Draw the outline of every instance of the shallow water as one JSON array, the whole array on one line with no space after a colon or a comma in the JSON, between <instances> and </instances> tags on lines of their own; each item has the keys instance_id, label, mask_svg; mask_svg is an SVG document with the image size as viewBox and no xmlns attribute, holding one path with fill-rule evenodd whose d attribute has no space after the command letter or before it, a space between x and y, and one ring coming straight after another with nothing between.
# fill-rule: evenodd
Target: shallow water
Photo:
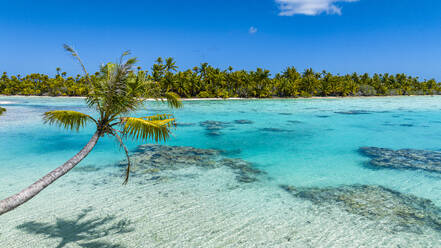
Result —
<instances>
[{"instance_id":1,"label":"shallow water","mask_svg":"<svg viewBox=\"0 0 441 248\"><path fill-rule=\"evenodd\" d=\"M120 168L115 165L125 157L113 138L104 138L80 166L94 166L102 169L88 172L72 171L30 202L12 212L0 217L0 247L137 247L383 247L438 247L441 242L441 230L423 225L417 231L397 228L391 224L390 215L383 218L371 218L349 211L333 201L322 205L301 197L294 196L279 186L286 185L304 189L325 189L347 185L378 185L405 195L431 200L435 208L441 208L441 174L422 170L379 169L368 165L369 158L358 153L359 147L370 146L395 149L405 148L438 151L441 147L441 97L414 97L272 100L188 101L183 109L171 110L157 102L151 102L136 115L142 116L159 113L173 113L179 124L167 145L223 150L223 156L245 160L265 173L254 183L239 183L230 169L222 167L208 170L190 167L175 171L164 171L167 180L157 180L150 175L134 177L127 186L121 186L122 180ZM0 199L16 192L31 183L75 154L88 140L93 133L92 126L76 134L44 125L40 117L46 111L54 109L71 109L90 113L81 99L16 97L0 97L0 104L7 109L6 115L0 117ZM127 140L130 151L135 151L139 143Z\"/></svg>"}]
</instances>

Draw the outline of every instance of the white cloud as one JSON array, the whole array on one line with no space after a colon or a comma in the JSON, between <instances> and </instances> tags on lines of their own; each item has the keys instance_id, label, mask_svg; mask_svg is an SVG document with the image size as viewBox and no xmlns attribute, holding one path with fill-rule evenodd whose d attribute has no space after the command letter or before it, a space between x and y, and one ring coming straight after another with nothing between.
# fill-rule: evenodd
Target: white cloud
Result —
<instances>
[{"instance_id":1,"label":"white cloud","mask_svg":"<svg viewBox=\"0 0 441 248\"><path fill-rule=\"evenodd\" d=\"M355 2L359 0L275 0L279 7L280 11L279 15L284 16L292 16L297 14L310 15L317 15L325 12L328 14L336 14L341 15L341 8L335 4L338 2Z\"/></svg>"},{"instance_id":2,"label":"white cloud","mask_svg":"<svg viewBox=\"0 0 441 248\"><path fill-rule=\"evenodd\" d=\"M250 27L248 32L250 32L248 33L252 35L256 33L257 33L258 29L255 27L252 26Z\"/></svg>"}]
</instances>

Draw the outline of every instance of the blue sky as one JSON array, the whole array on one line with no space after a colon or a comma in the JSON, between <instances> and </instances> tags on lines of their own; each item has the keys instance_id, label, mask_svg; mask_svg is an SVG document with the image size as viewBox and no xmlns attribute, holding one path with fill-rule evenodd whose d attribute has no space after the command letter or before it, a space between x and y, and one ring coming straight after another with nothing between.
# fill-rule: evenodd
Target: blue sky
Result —
<instances>
[{"instance_id":1,"label":"blue sky","mask_svg":"<svg viewBox=\"0 0 441 248\"><path fill-rule=\"evenodd\" d=\"M324 70L341 74L355 72L406 73L423 78L435 78L441 81L441 1L435 0L229 0L95 1L77 1L12 1L0 1L0 71L6 71L11 74L39 72L54 74L57 66L71 74L80 73L80 68L62 49L62 43L71 44L77 49L90 70L96 70L101 63L115 60L121 52L128 49L139 58L141 67L150 68L156 56L174 57L180 69L187 69L204 62L224 68L230 65L237 69L249 70L261 67L272 70L273 75L288 66L294 66L301 70L310 67L318 71Z\"/></svg>"}]
</instances>

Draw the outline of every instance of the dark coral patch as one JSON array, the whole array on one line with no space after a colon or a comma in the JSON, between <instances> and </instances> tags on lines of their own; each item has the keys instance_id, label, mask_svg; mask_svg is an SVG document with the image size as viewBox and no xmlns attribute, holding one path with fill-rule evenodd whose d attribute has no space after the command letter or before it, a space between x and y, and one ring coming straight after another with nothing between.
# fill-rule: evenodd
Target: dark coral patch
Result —
<instances>
[{"instance_id":1,"label":"dark coral patch","mask_svg":"<svg viewBox=\"0 0 441 248\"><path fill-rule=\"evenodd\" d=\"M253 121L249 120L235 120L234 123L239 124L253 124Z\"/></svg>"},{"instance_id":2,"label":"dark coral patch","mask_svg":"<svg viewBox=\"0 0 441 248\"><path fill-rule=\"evenodd\" d=\"M412 149L404 149L396 150L384 148L372 147L361 147L359 150L360 153L371 158L369 165L379 168L411 169L419 169L427 171L436 172L441 173L441 152L437 151L420 150Z\"/></svg>"},{"instance_id":3,"label":"dark coral patch","mask_svg":"<svg viewBox=\"0 0 441 248\"><path fill-rule=\"evenodd\" d=\"M286 185L281 185L280 187L294 196L303 199L308 200L317 205L335 205L350 213L355 214L377 221L382 221L386 220L395 227L394 230L420 233L422 225L436 230L441 230L441 209L435 205L429 200L411 195L404 194L381 186L361 185L352 185L336 187L326 187L322 188L316 187L297 187Z\"/></svg>"},{"instance_id":4,"label":"dark coral patch","mask_svg":"<svg viewBox=\"0 0 441 248\"><path fill-rule=\"evenodd\" d=\"M246 183L258 181L258 175L263 174L263 172L253 167L252 164L244 160L236 158L229 158L222 156L222 151L211 149L200 149L192 147L155 145L148 144L139 146L136 152L129 157L135 166L132 175L137 176L144 174L155 174L155 180L163 177L157 174L166 171L182 169L194 166L201 168L210 169L225 167L231 168L236 175L236 181ZM127 162L122 160L119 164L120 167L126 167Z\"/></svg>"},{"instance_id":5,"label":"dark coral patch","mask_svg":"<svg viewBox=\"0 0 441 248\"><path fill-rule=\"evenodd\" d=\"M352 110L348 111L340 111L334 112L338 114L349 115L360 115L371 114L371 112L364 110Z\"/></svg>"}]
</instances>

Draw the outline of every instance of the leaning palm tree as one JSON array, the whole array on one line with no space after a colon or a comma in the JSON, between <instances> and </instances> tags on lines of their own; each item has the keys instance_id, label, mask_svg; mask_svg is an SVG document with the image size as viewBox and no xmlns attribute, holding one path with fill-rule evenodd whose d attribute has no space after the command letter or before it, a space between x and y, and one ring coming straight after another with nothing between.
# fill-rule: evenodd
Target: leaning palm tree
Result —
<instances>
[{"instance_id":1,"label":"leaning palm tree","mask_svg":"<svg viewBox=\"0 0 441 248\"><path fill-rule=\"evenodd\" d=\"M125 176L124 184L128 182L131 165L127 149L122 140L129 136L135 139L145 140L164 141L169 138L170 129L174 124L175 119L170 115L165 114L139 118L127 116L142 107L147 96L152 96L158 99L166 99L170 107L178 108L183 105L175 93L166 93L163 97L148 90L153 82L146 80L145 72L139 70L136 75L132 68L136 62L136 58L125 59L129 52L122 53L119 63L109 63L101 67L100 71L97 76L90 77L76 51L69 46L65 45L65 50L78 60L84 72L89 84L89 92L86 98L87 105L98 113L96 117L86 114L69 110L58 110L46 112L43 117L45 123L57 125L66 129L77 131L88 123L96 125L96 131L88 143L73 157L65 163L20 192L0 201L0 215L5 213L23 204L35 196L53 182L68 172L84 159L92 150L100 138L106 135L115 137L124 150L128 160Z\"/></svg>"}]
</instances>

